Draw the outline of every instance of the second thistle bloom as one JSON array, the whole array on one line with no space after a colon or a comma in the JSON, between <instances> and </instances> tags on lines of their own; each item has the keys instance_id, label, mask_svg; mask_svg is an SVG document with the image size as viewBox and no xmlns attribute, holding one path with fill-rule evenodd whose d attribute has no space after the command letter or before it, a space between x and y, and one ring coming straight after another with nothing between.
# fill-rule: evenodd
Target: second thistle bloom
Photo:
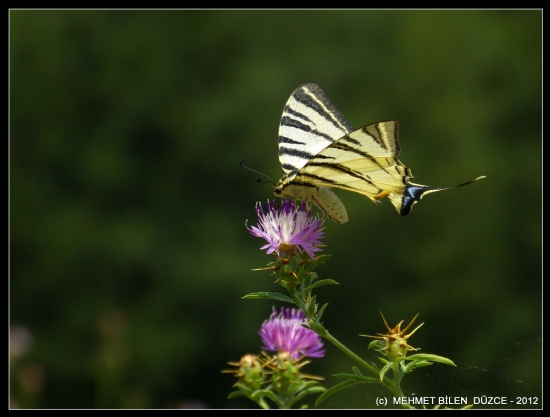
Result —
<instances>
[{"instance_id":1,"label":"second thistle bloom","mask_svg":"<svg viewBox=\"0 0 550 417\"><path fill-rule=\"evenodd\" d=\"M315 251L321 250L315 246L321 243L320 240L323 236L323 230L321 227L324 221L317 216L313 216L310 210L307 209L304 201L298 208L293 200L283 200L279 209L275 209L275 201L271 202L268 199L268 208L267 213L264 212L261 203L257 203L256 208L259 222L257 227L253 226L248 229L252 235L264 238L268 243L260 248L267 249L267 254L275 252L280 255L281 250L290 247L298 247L303 251L313 258Z\"/></svg>"},{"instance_id":2,"label":"second thistle bloom","mask_svg":"<svg viewBox=\"0 0 550 417\"><path fill-rule=\"evenodd\" d=\"M290 354L296 360L304 356L318 358L324 356L323 344L318 335L312 330L302 327L307 321L302 311L289 308L281 308L279 315L273 307L273 312L268 320L265 321L259 331L264 346L261 348L271 351L276 351Z\"/></svg>"}]
</instances>

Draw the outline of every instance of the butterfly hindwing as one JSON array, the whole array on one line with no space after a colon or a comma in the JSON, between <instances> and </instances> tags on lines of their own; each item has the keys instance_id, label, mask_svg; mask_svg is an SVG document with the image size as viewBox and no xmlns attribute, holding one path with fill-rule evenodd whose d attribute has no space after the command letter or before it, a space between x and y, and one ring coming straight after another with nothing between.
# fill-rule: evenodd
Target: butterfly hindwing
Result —
<instances>
[{"instance_id":1,"label":"butterfly hindwing","mask_svg":"<svg viewBox=\"0 0 550 417\"><path fill-rule=\"evenodd\" d=\"M348 221L348 217L345 207L339 198L332 191L325 187L306 184L301 184L297 182L289 182L284 189L284 194L292 198L312 203L319 207L325 214L330 219L338 223L344 223Z\"/></svg>"},{"instance_id":2,"label":"butterfly hindwing","mask_svg":"<svg viewBox=\"0 0 550 417\"><path fill-rule=\"evenodd\" d=\"M369 125L351 132L325 148L314 157L299 171L294 180L295 183L310 183L320 186L341 188L362 194L375 201L392 193L401 193L406 186L406 182L410 176L410 172L396 157L399 152L398 131L398 121L388 121Z\"/></svg>"}]
</instances>

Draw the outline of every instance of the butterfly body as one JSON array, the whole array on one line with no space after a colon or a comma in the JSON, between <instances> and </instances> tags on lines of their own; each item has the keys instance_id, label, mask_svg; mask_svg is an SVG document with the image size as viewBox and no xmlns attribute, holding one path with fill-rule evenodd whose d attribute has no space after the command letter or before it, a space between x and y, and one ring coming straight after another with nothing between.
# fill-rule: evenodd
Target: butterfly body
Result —
<instances>
[{"instance_id":1,"label":"butterfly body","mask_svg":"<svg viewBox=\"0 0 550 417\"><path fill-rule=\"evenodd\" d=\"M400 152L398 135L399 125L397 121L387 121L371 124L355 130L329 101L323 92L317 85L309 83L299 87L294 91L285 105L279 130L279 159L285 176L273 188L275 196L285 196L314 203L332 220L342 224L348 220L344 205L328 187L340 188L362 194L379 204L381 199L387 196L401 215L409 214L413 206L426 194L447 189L411 183L412 172L396 158ZM465 185L484 177L480 177L456 187Z\"/></svg>"}]
</instances>

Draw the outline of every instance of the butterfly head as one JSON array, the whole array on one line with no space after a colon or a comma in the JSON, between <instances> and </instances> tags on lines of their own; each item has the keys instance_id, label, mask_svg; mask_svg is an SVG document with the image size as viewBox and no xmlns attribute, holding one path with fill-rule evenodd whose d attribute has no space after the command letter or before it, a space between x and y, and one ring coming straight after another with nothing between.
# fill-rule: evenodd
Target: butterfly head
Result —
<instances>
[{"instance_id":1,"label":"butterfly head","mask_svg":"<svg viewBox=\"0 0 550 417\"><path fill-rule=\"evenodd\" d=\"M281 198L285 195L295 198L300 198L299 196L292 192L293 187L291 182L288 176L284 175L273 187L272 191L276 197Z\"/></svg>"},{"instance_id":2,"label":"butterfly head","mask_svg":"<svg viewBox=\"0 0 550 417\"><path fill-rule=\"evenodd\" d=\"M283 195L283 188L278 184L273 187L273 192L275 196L281 198Z\"/></svg>"}]
</instances>

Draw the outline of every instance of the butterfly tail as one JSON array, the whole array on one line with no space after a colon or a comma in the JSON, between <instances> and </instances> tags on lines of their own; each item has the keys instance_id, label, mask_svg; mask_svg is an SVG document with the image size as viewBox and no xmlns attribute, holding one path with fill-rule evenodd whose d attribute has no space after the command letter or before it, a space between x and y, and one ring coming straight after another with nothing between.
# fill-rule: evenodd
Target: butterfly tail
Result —
<instances>
[{"instance_id":1,"label":"butterfly tail","mask_svg":"<svg viewBox=\"0 0 550 417\"><path fill-rule=\"evenodd\" d=\"M400 215L404 216L409 214L416 203L422 199L424 195L431 193L467 185L486 177L481 175L480 177L452 187L445 187L445 188L421 185L412 183L407 183L403 192L404 193L392 193L388 195L388 197Z\"/></svg>"}]
</instances>

